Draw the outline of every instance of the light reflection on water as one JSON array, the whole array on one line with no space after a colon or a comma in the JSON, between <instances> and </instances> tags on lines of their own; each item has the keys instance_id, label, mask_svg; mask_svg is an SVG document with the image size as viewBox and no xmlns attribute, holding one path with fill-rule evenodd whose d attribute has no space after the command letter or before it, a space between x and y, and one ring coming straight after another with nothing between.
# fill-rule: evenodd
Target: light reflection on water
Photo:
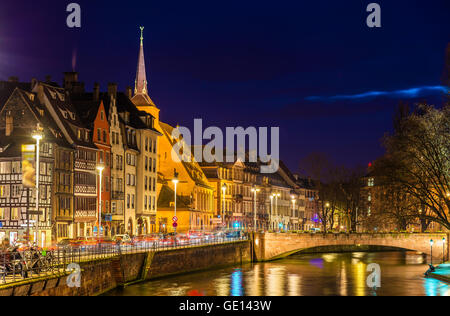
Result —
<instances>
[{"instance_id":1,"label":"light reflection on water","mask_svg":"<svg viewBox=\"0 0 450 316\"><path fill-rule=\"evenodd\" d=\"M295 255L285 259L272 262L234 267L172 277L134 285L121 290L112 291L107 295L157 295L174 295L243 296L286 296L319 295L361 296L406 295L450 296L450 286L435 279L423 279L423 274L428 268L421 254L410 252L390 252L368 253L356 252L354 253L337 253L302 255ZM367 278L371 272L365 271L369 263L378 263L381 267L381 288L375 290L367 287L366 282Z\"/></svg>"}]
</instances>

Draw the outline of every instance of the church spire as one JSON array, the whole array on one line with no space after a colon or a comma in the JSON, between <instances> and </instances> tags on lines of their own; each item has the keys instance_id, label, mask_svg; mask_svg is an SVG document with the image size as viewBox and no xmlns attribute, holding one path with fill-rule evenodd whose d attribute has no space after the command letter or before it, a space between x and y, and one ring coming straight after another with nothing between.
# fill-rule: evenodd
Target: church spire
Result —
<instances>
[{"instance_id":1,"label":"church spire","mask_svg":"<svg viewBox=\"0 0 450 316\"><path fill-rule=\"evenodd\" d=\"M135 83L135 95L138 94L142 94L147 95L147 90L148 92L147 85L146 74L145 63L143 45L143 32L144 28L142 25L140 28L141 32L140 43L140 48L138 60L137 71Z\"/></svg>"}]
</instances>

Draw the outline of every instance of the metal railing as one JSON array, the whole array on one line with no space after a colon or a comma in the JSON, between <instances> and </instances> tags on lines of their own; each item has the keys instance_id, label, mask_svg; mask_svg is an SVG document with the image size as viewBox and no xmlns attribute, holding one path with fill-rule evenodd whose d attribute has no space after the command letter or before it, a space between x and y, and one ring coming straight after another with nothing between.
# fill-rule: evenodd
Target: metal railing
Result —
<instances>
[{"instance_id":1,"label":"metal railing","mask_svg":"<svg viewBox=\"0 0 450 316\"><path fill-rule=\"evenodd\" d=\"M117 257L124 255L150 252L165 251L202 246L223 244L233 242L248 240L248 236L244 235L240 237L222 237L216 236L186 239L177 239L173 238L125 243L106 243L94 245L82 245L74 247L70 246L60 247L48 251L37 248L32 248L22 251L4 252L0 252L0 284L4 284L18 282L30 279L62 274L72 272L68 267L71 263L81 263Z\"/></svg>"}]
</instances>

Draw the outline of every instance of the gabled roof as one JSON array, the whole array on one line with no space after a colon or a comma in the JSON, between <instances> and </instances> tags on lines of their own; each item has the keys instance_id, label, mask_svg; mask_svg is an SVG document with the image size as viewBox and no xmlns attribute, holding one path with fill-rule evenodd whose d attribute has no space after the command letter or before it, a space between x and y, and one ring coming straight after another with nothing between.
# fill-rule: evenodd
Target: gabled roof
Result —
<instances>
[{"instance_id":1,"label":"gabled roof","mask_svg":"<svg viewBox=\"0 0 450 316\"><path fill-rule=\"evenodd\" d=\"M31 83L25 82L5 81L0 81L0 111L10 96L16 88L23 89L21 90L27 91L31 91Z\"/></svg>"},{"instance_id":2,"label":"gabled roof","mask_svg":"<svg viewBox=\"0 0 450 316\"><path fill-rule=\"evenodd\" d=\"M66 141L57 125L46 108L38 102L38 99L34 97L34 94L18 88L15 89L3 108L0 112L1 113L10 108L16 108L21 106L15 102L20 102L30 111L32 119L36 122L36 125L30 122L20 122L23 124L18 124L14 120L12 134L9 136L2 135L0 138L0 147L4 149L0 156L3 157L17 157L21 155L21 145L26 143L34 144L35 140L31 136L38 122L44 128L44 142L50 142L66 148L71 148L70 144ZM30 124L29 127L25 125Z\"/></svg>"},{"instance_id":3,"label":"gabled roof","mask_svg":"<svg viewBox=\"0 0 450 316\"><path fill-rule=\"evenodd\" d=\"M172 207L171 203L175 202L174 201L174 192L168 185L164 184L162 186L159 194L157 203L158 207ZM185 196L181 196L177 194L177 208L190 208L191 204L190 199L190 197Z\"/></svg>"},{"instance_id":4,"label":"gabled roof","mask_svg":"<svg viewBox=\"0 0 450 316\"><path fill-rule=\"evenodd\" d=\"M64 88L55 87L45 83L40 82L34 87L33 91L38 93L42 92L44 98L41 101L45 103L47 108L58 126L62 131L69 143L73 143L78 146L82 146L88 148L96 149L96 146L92 143L92 139L90 136L87 141L84 135L79 140L76 131L80 129L85 130L89 130L89 127L85 125L77 111L73 105L69 94Z\"/></svg>"},{"instance_id":5,"label":"gabled roof","mask_svg":"<svg viewBox=\"0 0 450 316\"><path fill-rule=\"evenodd\" d=\"M189 176L197 185L202 186L207 188L211 188L203 171L199 164L194 159L193 155L191 155L191 162L188 162L181 160L181 163L185 169ZM160 122L160 125L163 131L163 133L171 145L172 146L176 143L172 138L172 132L174 128L166 123Z\"/></svg>"}]
</instances>

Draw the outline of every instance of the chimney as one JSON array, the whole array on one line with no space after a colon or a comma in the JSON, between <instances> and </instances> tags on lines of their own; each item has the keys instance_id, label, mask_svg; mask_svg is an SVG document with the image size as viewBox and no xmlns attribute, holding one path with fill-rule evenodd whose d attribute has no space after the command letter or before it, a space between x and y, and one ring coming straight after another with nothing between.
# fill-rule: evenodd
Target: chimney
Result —
<instances>
[{"instance_id":1,"label":"chimney","mask_svg":"<svg viewBox=\"0 0 450 316\"><path fill-rule=\"evenodd\" d=\"M131 99L132 97L132 87L128 86L126 89L126 92L125 92L128 98Z\"/></svg>"},{"instance_id":2,"label":"chimney","mask_svg":"<svg viewBox=\"0 0 450 316\"><path fill-rule=\"evenodd\" d=\"M6 128L5 135L7 136L11 136L13 129L13 117L10 111L8 111L6 115Z\"/></svg>"},{"instance_id":3,"label":"chimney","mask_svg":"<svg viewBox=\"0 0 450 316\"><path fill-rule=\"evenodd\" d=\"M71 90L72 88L73 83L79 82L78 81L78 73L76 72L65 72L64 75L64 82L63 87L68 90Z\"/></svg>"},{"instance_id":4,"label":"chimney","mask_svg":"<svg viewBox=\"0 0 450 316\"><path fill-rule=\"evenodd\" d=\"M12 77L9 77L8 81L11 82L19 82L19 78L15 76L10 76Z\"/></svg>"},{"instance_id":5,"label":"chimney","mask_svg":"<svg viewBox=\"0 0 450 316\"><path fill-rule=\"evenodd\" d=\"M94 83L93 96L94 101L98 101L99 100L100 92L100 85L98 83Z\"/></svg>"},{"instance_id":6,"label":"chimney","mask_svg":"<svg viewBox=\"0 0 450 316\"><path fill-rule=\"evenodd\" d=\"M83 94L85 91L85 86L84 82L75 82L77 83L73 83L72 90L73 93L76 94Z\"/></svg>"},{"instance_id":7,"label":"chimney","mask_svg":"<svg viewBox=\"0 0 450 316\"><path fill-rule=\"evenodd\" d=\"M52 76L48 75L45 77L46 83L51 83L51 77Z\"/></svg>"},{"instance_id":8,"label":"chimney","mask_svg":"<svg viewBox=\"0 0 450 316\"><path fill-rule=\"evenodd\" d=\"M109 83L108 86L108 96L112 99L116 99L117 95L117 84L115 83Z\"/></svg>"},{"instance_id":9,"label":"chimney","mask_svg":"<svg viewBox=\"0 0 450 316\"><path fill-rule=\"evenodd\" d=\"M31 90L33 90L37 83L38 82L36 78L32 78L31 81Z\"/></svg>"}]
</instances>

